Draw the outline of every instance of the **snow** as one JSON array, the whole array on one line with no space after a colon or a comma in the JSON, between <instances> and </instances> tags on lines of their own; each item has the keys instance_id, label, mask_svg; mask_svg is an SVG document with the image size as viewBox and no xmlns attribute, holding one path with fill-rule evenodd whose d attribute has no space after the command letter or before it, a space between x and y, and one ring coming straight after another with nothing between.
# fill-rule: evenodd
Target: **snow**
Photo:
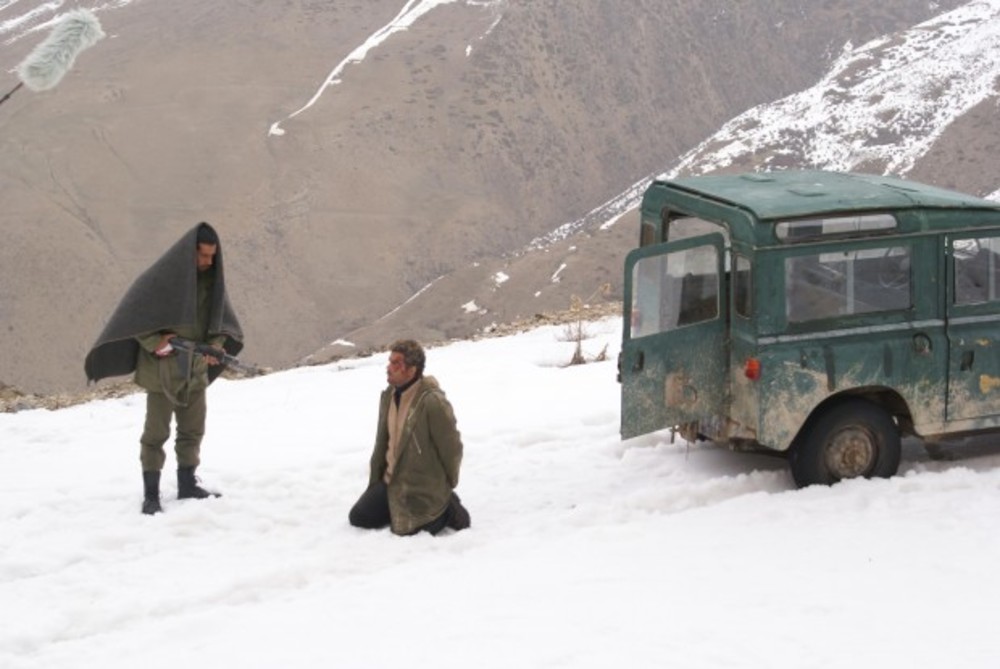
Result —
<instances>
[{"instance_id":1,"label":"snow","mask_svg":"<svg viewBox=\"0 0 1000 669\"><path fill-rule=\"evenodd\" d=\"M490 35L503 18L503 13L500 6L502 3L495 0L483 0L479 1L473 0L467 0L467 4L471 6L488 7L494 10L495 16L494 20L484 33L478 37L476 41L482 41ZM472 44L468 44L465 50L465 54L467 58L472 54L473 48Z\"/></svg>"},{"instance_id":2,"label":"snow","mask_svg":"<svg viewBox=\"0 0 1000 669\"><path fill-rule=\"evenodd\" d=\"M607 230L628 211L638 205L654 174L635 183L619 194L595 208L577 220L565 223L546 235L534 239L527 245L526 250L542 250L556 243L569 238L578 232L596 223L601 230Z\"/></svg>"},{"instance_id":3,"label":"snow","mask_svg":"<svg viewBox=\"0 0 1000 669\"><path fill-rule=\"evenodd\" d=\"M389 317L416 299L425 292L431 289L436 283L446 276L442 274L430 282L417 291L403 302L375 321L379 322Z\"/></svg>"},{"instance_id":4,"label":"snow","mask_svg":"<svg viewBox=\"0 0 1000 669\"><path fill-rule=\"evenodd\" d=\"M142 394L64 409L0 415L0 664L5 669L211 666L253 667L665 667L996 667L1000 645L992 626L1000 607L1000 580L991 569L1000 562L1000 449L985 438L953 450L956 461L930 461L918 444L908 442L898 477L796 490L782 460L682 442L663 432L624 442L619 439L619 388L614 379L621 322L611 319L590 324L583 352L589 358L609 346L609 361L567 368L575 347L558 325L510 337L451 344L428 351L428 371L439 379L454 404L467 449L459 491L472 514L472 530L406 538L348 527L346 513L365 486L385 357L361 358L212 386L202 477L225 496L207 501L177 501L169 456L162 515L142 517L137 440L145 408ZM881 158L894 173L905 173L952 120L990 96L1000 69L1000 0L979 0L888 40L848 47L815 88L743 114L681 160L671 172L713 170L735 155L783 145L798 124L808 142L794 146L815 167L842 169ZM338 62L310 100L285 120L306 111L354 63L446 0L407 0L396 17ZM542 248L596 221L607 226L639 201L648 176L585 216L528 245ZM51 1L0 24L0 38L7 44L43 27L64 3ZM884 144L877 131L888 117L898 137Z\"/></svg>"},{"instance_id":5,"label":"snow","mask_svg":"<svg viewBox=\"0 0 1000 669\"><path fill-rule=\"evenodd\" d=\"M996 82L1000 72L1000 0L978 0L961 6L900 33L873 40L857 49L848 43L827 74L811 88L778 101L753 108L727 123L711 138L682 157L672 174L684 171L702 173L730 166L739 158L772 151L777 159L807 167L849 171L861 164L884 164L884 174L905 175L953 122L984 100L997 97Z\"/></svg>"},{"instance_id":6,"label":"snow","mask_svg":"<svg viewBox=\"0 0 1000 669\"><path fill-rule=\"evenodd\" d=\"M378 667L790 667L995 667L1000 645L994 626L1000 603L1000 532L1000 450L987 443L958 450L954 462L929 461L917 445L908 444L899 477L796 490L781 459L671 441L667 432L621 442L615 362L622 323L609 319L588 324L583 349L588 358L608 344L610 361L566 367L575 346L557 325L503 338L456 343L428 350L428 372L437 377L454 405L466 448L459 492L472 514L472 530L407 538L349 527L345 515L365 485L386 356L353 359L241 381L218 380L209 391L209 422L200 476L225 496L210 501L176 500L173 476L165 476L164 514L143 517L137 440L145 408L142 394L63 409L0 415L0 665L6 669L212 666L249 668Z\"/></svg>"},{"instance_id":7,"label":"snow","mask_svg":"<svg viewBox=\"0 0 1000 669\"><path fill-rule=\"evenodd\" d=\"M9 44L15 42L24 34L49 28L55 24L58 17L52 18L45 17L60 8L62 2L47 2L13 18L0 22L0 35L7 35L15 33L11 36L6 38L5 43ZM6 9L12 2L0 5L0 10Z\"/></svg>"},{"instance_id":8,"label":"snow","mask_svg":"<svg viewBox=\"0 0 1000 669\"><path fill-rule=\"evenodd\" d=\"M356 344L348 340L340 338L330 342L330 346L339 346L356 347Z\"/></svg>"},{"instance_id":9,"label":"snow","mask_svg":"<svg viewBox=\"0 0 1000 669\"><path fill-rule=\"evenodd\" d=\"M66 14L75 11L77 7L64 7L68 4L63 0L50 0L29 8L14 7L20 0L0 0L0 11L21 11L15 17L0 21L0 38L3 44L12 44L24 37L40 31L48 30L65 18ZM122 8L130 4L135 0L113 0L94 6L86 7L95 14L108 10ZM65 8L66 12L60 13Z\"/></svg>"},{"instance_id":10,"label":"snow","mask_svg":"<svg viewBox=\"0 0 1000 669\"><path fill-rule=\"evenodd\" d=\"M561 275L564 270L568 267L567 263L561 263L560 265L550 278L551 283L558 283L561 279Z\"/></svg>"}]
</instances>

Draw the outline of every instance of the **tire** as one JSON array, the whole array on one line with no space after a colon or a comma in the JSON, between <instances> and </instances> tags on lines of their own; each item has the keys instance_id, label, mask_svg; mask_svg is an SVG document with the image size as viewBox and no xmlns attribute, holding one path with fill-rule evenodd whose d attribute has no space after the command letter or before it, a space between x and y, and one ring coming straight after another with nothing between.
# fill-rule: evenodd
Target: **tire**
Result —
<instances>
[{"instance_id":1,"label":"tire","mask_svg":"<svg viewBox=\"0 0 1000 669\"><path fill-rule=\"evenodd\" d=\"M793 447L790 460L791 471L796 484L800 487L816 484L829 485L844 479L855 478L891 477L897 472L901 454L901 441L898 428L889 414L876 404L862 399L850 399L824 409Z\"/></svg>"}]
</instances>

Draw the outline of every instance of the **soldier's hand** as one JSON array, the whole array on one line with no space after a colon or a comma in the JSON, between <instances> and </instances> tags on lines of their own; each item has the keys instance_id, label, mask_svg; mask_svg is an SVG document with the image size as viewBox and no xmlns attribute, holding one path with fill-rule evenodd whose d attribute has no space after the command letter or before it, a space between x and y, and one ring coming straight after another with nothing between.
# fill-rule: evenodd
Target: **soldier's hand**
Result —
<instances>
[{"instance_id":1,"label":"soldier's hand","mask_svg":"<svg viewBox=\"0 0 1000 669\"><path fill-rule=\"evenodd\" d=\"M162 336L159 343L153 352L156 356L161 358L170 355L174 350L174 349L169 340L176 336L174 333L167 333Z\"/></svg>"},{"instance_id":2,"label":"soldier's hand","mask_svg":"<svg viewBox=\"0 0 1000 669\"><path fill-rule=\"evenodd\" d=\"M219 352L220 355L217 357L210 354L204 354L204 358L206 362L209 366L216 366L220 364L223 356L225 354L224 350L217 346L212 346L211 348Z\"/></svg>"}]
</instances>

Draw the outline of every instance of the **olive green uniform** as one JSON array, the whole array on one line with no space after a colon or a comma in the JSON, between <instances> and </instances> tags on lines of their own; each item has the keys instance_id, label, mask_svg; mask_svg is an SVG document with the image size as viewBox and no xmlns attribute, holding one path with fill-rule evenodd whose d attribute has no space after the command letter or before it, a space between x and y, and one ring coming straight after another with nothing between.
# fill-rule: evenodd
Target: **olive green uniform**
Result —
<instances>
[{"instance_id":1,"label":"olive green uniform","mask_svg":"<svg viewBox=\"0 0 1000 669\"><path fill-rule=\"evenodd\" d=\"M194 326L185 326L138 335L139 350L136 364L135 383L147 391L146 417L142 436L140 458L143 471L161 471L165 461L164 445L170 436L170 424L172 417L176 416L177 430L175 449L178 467L197 467L200 463L200 445L205 432L205 424L207 412L206 389L209 383L208 366L203 356L176 352L161 358L153 353L165 333L173 333L184 338L221 347L227 337L220 335L207 340L207 329L210 322L214 273L210 271L198 274L197 287L197 319Z\"/></svg>"}]
</instances>

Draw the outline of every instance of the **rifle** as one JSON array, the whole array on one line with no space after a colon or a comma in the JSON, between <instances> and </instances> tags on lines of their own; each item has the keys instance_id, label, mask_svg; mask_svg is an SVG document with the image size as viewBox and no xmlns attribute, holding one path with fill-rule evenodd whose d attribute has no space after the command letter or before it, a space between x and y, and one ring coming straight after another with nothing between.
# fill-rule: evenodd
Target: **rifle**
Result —
<instances>
[{"instance_id":1,"label":"rifle","mask_svg":"<svg viewBox=\"0 0 1000 669\"><path fill-rule=\"evenodd\" d=\"M237 370L251 376L261 375L267 373L262 368L243 362L219 348L214 347L208 344L191 340L178 336L170 337L169 343L173 348L187 352L216 358L223 366Z\"/></svg>"}]
</instances>

